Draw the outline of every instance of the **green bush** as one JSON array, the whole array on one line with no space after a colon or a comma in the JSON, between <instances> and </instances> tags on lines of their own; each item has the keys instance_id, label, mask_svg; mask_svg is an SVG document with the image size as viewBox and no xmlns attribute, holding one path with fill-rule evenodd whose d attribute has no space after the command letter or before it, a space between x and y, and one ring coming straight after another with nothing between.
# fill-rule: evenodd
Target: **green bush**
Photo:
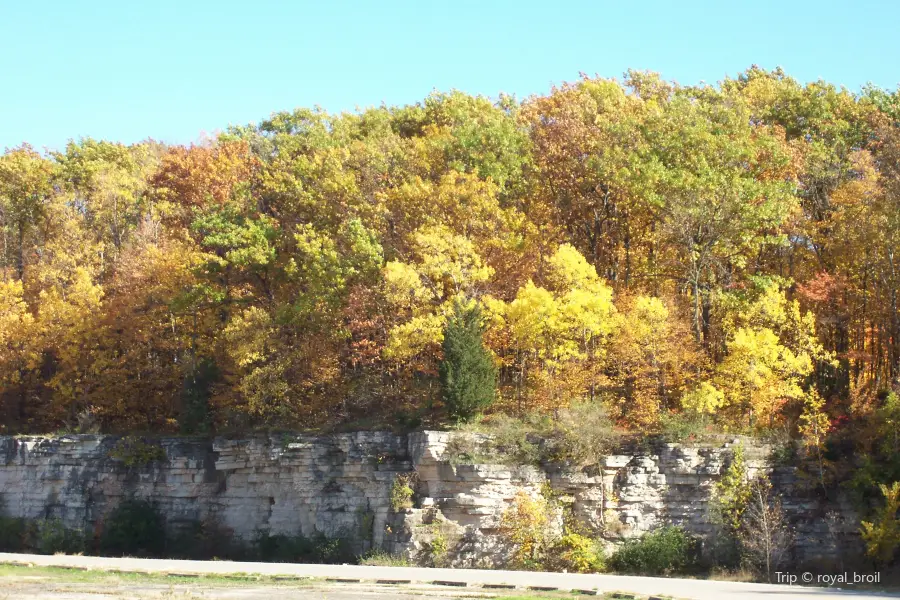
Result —
<instances>
[{"instance_id":1,"label":"green bush","mask_svg":"<svg viewBox=\"0 0 900 600\"><path fill-rule=\"evenodd\" d=\"M28 524L26 520L21 518L6 517L0 516L0 551L7 552L20 552L27 549L28 541Z\"/></svg>"},{"instance_id":2,"label":"green bush","mask_svg":"<svg viewBox=\"0 0 900 600\"><path fill-rule=\"evenodd\" d=\"M166 460L167 456L164 448L157 443L148 442L140 437L134 436L126 436L118 441L114 447L108 452L109 457L123 462L128 467L141 467L146 466L153 462Z\"/></svg>"},{"instance_id":3,"label":"green bush","mask_svg":"<svg viewBox=\"0 0 900 600\"><path fill-rule=\"evenodd\" d=\"M552 536L551 521L553 509L551 502L543 495L535 497L521 489L501 516L499 531L501 538L511 549L509 567L514 569L535 570L542 568Z\"/></svg>"},{"instance_id":4,"label":"green bush","mask_svg":"<svg viewBox=\"0 0 900 600\"><path fill-rule=\"evenodd\" d=\"M699 556L699 545L696 539L686 534L681 527L667 526L647 533L639 538L627 540L611 557L609 561L610 567L618 572L648 575L684 574L696 568Z\"/></svg>"},{"instance_id":5,"label":"green bush","mask_svg":"<svg viewBox=\"0 0 900 600\"><path fill-rule=\"evenodd\" d=\"M490 426L489 432L492 436L493 453L501 458L500 462L527 465L536 465L540 463L543 457L540 442L542 438L539 432L546 430L546 424L543 417L529 415L521 419L517 419L506 415L496 415L488 422Z\"/></svg>"},{"instance_id":6,"label":"green bush","mask_svg":"<svg viewBox=\"0 0 900 600\"><path fill-rule=\"evenodd\" d=\"M413 501L414 491L411 485L414 473L405 475L398 475L393 482L390 494L391 509L395 512L413 507Z\"/></svg>"},{"instance_id":7,"label":"green bush","mask_svg":"<svg viewBox=\"0 0 900 600\"><path fill-rule=\"evenodd\" d=\"M267 532L260 532L255 541L259 559L265 562L284 562L337 564L347 562L356 562L356 557L349 539L341 536L330 538L320 533L310 539L302 535L288 535L280 534L272 535Z\"/></svg>"},{"instance_id":8,"label":"green bush","mask_svg":"<svg viewBox=\"0 0 900 600\"><path fill-rule=\"evenodd\" d=\"M85 539L83 533L77 530L67 529L59 518L43 519L34 522L34 536L33 549L40 554L54 554L58 553L77 554L85 551Z\"/></svg>"},{"instance_id":9,"label":"green bush","mask_svg":"<svg viewBox=\"0 0 900 600\"><path fill-rule=\"evenodd\" d=\"M320 534L313 538L314 556L317 562L328 564L332 564L353 563L357 561L357 556L350 538L343 535L330 538Z\"/></svg>"},{"instance_id":10,"label":"green bush","mask_svg":"<svg viewBox=\"0 0 900 600\"><path fill-rule=\"evenodd\" d=\"M395 431L406 432L414 431L420 428L423 423L422 416L413 412L405 410L398 410L393 413L393 422L396 428Z\"/></svg>"},{"instance_id":11,"label":"green bush","mask_svg":"<svg viewBox=\"0 0 900 600\"><path fill-rule=\"evenodd\" d=\"M703 541L702 548L702 555L705 566L722 569L726 571L734 571L740 569L742 561L740 541L736 535L720 523L714 521L712 530L707 535Z\"/></svg>"},{"instance_id":12,"label":"green bush","mask_svg":"<svg viewBox=\"0 0 900 600\"><path fill-rule=\"evenodd\" d=\"M670 443L679 443L694 440L701 438L707 433L709 426L709 421L704 415L698 414L691 411L687 411L679 413L673 413L665 412L660 415L659 423L660 423L661 436L664 440Z\"/></svg>"},{"instance_id":13,"label":"green bush","mask_svg":"<svg viewBox=\"0 0 900 600\"><path fill-rule=\"evenodd\" d=\"M463 465L495 463L505 464L512 462L516 464L526 464L512 460L508 455L498 453L492 443L483 443L472 433L477 429L467 426L466 428L453 433L448 441L442 458L453 465Z\"/></svg>"},{"instance_id":14,"label":"green bush","mask_svg":"<svg viewBox=\"0 0 900 600\"><path fill-rule=\"evenodd\" d=\"M449 550L449 542L446 536L441 532L437 532L433 536L430 542L427 546L427 559L430 566L439 568L448 566L446 561Z\"/></svg>"},{"instance_id":15,"label":"green bush","mask_svg":"<svg viewBox=\"0 0 900 600\"><path fill-rule=\"evenodd\" d=\"M898 515L900 511L900 480L889 486L882 484L880 488L884 498L884 505L875 515L873 521L862 521L860 533L866 544L867 554L881 564L886 565L891 562L900 545L900 519Z\"/></svg>"},{"instance_id":16,"label":"green bush","mask_svg":"<svg viewBox=\"0 0 900 600\"><path fill-rule=\"evenodd\" d=\"M85 551L85 539L83 533L77 530L67 529L59 518L29 520L29 519L0 516L0 552L33 552L41 554L51 554L62 553L73 554Z\"/></svg>"},{"instance_id":17,"label":"green bush","mask_svg":"<svg viewBox=\"0 0 900 600\"><path fill-rule=\"evenodd\" d=\"M168 538L166 556L172 558L205 560L216 559L230 559L237 560L243 558L247 554L246 550L236 543L231 531L222 527L214 521L193 521Z\"/></svg>"},{"instance_id":18,"label":"green bush","mask_svg":"<svg viewBox=\"0 0 900 600\"><path fill-rule=\"evenodd\" d=\"M597 465L619 442L620 434L608 416L604 406L598 402L584 402L556 411L555 418L536 412L517 418L502 414L492 415L454 435L446 448L452 462L462 463L483 462L492 462L517 465L536 465L546 462L567 462L579 465ZM476 432L490 435L489 442L477 443L470 434Z\"/></svg>"},{"instance_id":19,"label":"green bush","mask_svg":"<svg viewBox=\"0 0 900 600\"><path fill-rule=\"evenodd\" d=\"M547 458L583 465L596 465L619 443L620 434L611 421L603 404L598 402L583 402L573 404L568 408L560 410L556 419L552 422L551 429L545 435L547 447L545 451Z\"/></svg>"},{"instance_id":20,"label":"green bush","mask_svg":"<svg viewBox=\"0 0 900 600\"><path fill-rule=\"evenodd\" d=\"M711 500L710 511L714 524L724 529L727 534L736 536L740 530L742 517L750 501L752 492L751 484L748 478L746 462L743 445L739 444L734 447L732 458L720 481L716 482Z\"/></svg>"},{"instance_id":21,"label":"green bush","mask_svg":"<svg viewBox=\"0 0 900 600\"><path fill-rule=\"evenodd\" d=\"M260 559L265 562L301 562L303 557L310 555L312 550L308 540L302 536L272 535L267 532L260 532L254 542Z\"/></svg>"},{"instance_id":22,"label":"green bush","mask_svg":"<svg viewBox=\"0 0 900 600\"><path fill-rule=\"evenodd\" d=\"M134 499L126 499L121 502L104 521L99 543L99 549L102 554L114 556L142 556L153 557L162 556L166 549L166 535L164 519L155 505L144 500Z\"/></svg>"}]
</instances>

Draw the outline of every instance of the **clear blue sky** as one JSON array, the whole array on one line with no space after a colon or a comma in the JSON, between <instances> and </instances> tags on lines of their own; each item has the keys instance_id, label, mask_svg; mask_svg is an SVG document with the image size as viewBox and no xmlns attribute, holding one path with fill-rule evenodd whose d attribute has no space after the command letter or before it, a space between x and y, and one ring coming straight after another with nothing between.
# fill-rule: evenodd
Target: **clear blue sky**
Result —
<instances>
[{"instance_id":1,"label":"clear blue sky","mask_svg":"<svg viewBox=\"0 0 900 600\"><path fill-rule=\"evenodd\" d=\"M502 91L522 97L547 91L552 84L577 79L579 72L619 77L628 67L655 70L682 83L715 82L757 63L768 69L780 65L801 82L823 78L856 91L867 82L894 89L900 81L900 2L867 0L770 1L740 2L727 0L547 1L384 0L367 2L316 1L142 0L0 0L0 148L27 141L37 148L59 148L70 138L88 136L131 143L149 137L172 143L186 143L231 124L255 122L275 111L318 104L330 111L419 101L434 89L455 89L494 96Z\"/></svg>"}]
</instances>

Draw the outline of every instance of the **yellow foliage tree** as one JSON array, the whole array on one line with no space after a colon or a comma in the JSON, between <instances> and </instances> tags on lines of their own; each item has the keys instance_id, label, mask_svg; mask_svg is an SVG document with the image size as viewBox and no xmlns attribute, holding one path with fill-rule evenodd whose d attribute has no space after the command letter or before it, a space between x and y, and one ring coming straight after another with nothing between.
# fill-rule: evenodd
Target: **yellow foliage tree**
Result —
<instances>
[{"instance_id":1,"label":"yellow foliage tree","mask_svg":"<svg viewBox=\"0 0 900 600\"><path fill-rule=\"evenodd\" d=\"M725 405L725 394L710 382L704 381L685 393L682 398L682 404L683 408L694 413L712 415Z\"/></svg>"},{"instance_id":2,"label":"yellow foliage tree","mask_svg":"<svg viewBox=\"0 0 900 600\"><path fill-rule=\"evenodd\" d=\"M608 365L612 370L612 393L608 401L616 406L619 418L628 424L646 429L656 427L660 417L667 408L676 408L678 394L697 370L698 353L684 323L680 323L666 304L658 297L641 295L633 298L624 298L618 303L621 311L616 332L610 344Z\"/></svg>"},{"instance_id":3,"label":"yellow foliage tree","mask_svg":"<svg viewBox=\"0 0 900 600\"><path fill-rule=\"evenodd\" d=\"M386 297L395 309L401 312L401 317L389 332L385 352L386 357L395 360L407 360L427 353L425 361L432 370L446 318L451 313L454 299L477 296L478 286L488 281L494 273L493 269L484 263L471 240L465 236L456 234L444 226L433 226L417 231L413 237L413 249L417 260L412 263L389 261L383 270Z\"/></svg>"},{"instance_id":4,"label":"yellow foliage tree","mask_svg":"<svg viewBox=\"0 0 900 600\"><path fill-rule=\"evenodd\" d=\"M24 420L26 408L24 382L27 372L37 367L39 356L34 340L35 333L34 318L24 300L22 282L18 280L0 281L0 410L4 417L4 424Z\"/></svg>"},{"instance_id":5,"label":"yellow foliage tree","mask_svg":"<svg viewBox=\"0 0 900 600\"><path fill-rule=\"evenodd\" d=\"M780 410L787 401L803 399L802 380L812 372L813 365L809 355L805 353L796 354L779 342L779 338L771 329L765 328L759 330L739 328L727 345L727 356L718 369L717 377L724 392L727 405L736 408L741 418L746 418L749 425L772 426Z\"/></svg>"},{"instance_id":6,"label":"yellow foliage tree","mask_svg":"<svg viewBox=\"0 0 900 600\"><path fill-rule=\"evenodd\" d=\"M71 279L66 285L53 287L40 291L37 324L42 351L52 360L54 374L46 384L54 393L51 411L60 421L74 422L77 413L89 407L92 394L98 383L97 375L108 366L100 357L97 323L102 314L103 287L92 280L88 271L80 267L75 269Z\"/></svg>"},{"instance_id":7,"label":"yellow foliage tree","mask_svg":"<svg viewBox=\"0 0 900 600\"><path fill-rule=\"evenodd\" d=\"M512 562L515 567L522 568L537 568L547 548L549 518L547 501L542 497L534 497L524 491L520 491L516 495L512 503L501 516L500 530L503 536L512 546Z\"/></svg>"},{"instance_id":8,"label":"yellow foliage tree","mask_svg":"<svg viewBox=\"0 0 900 600\"><path fill-rule=\"evenodd\" d=\"M722 410L724 420L759 427L772 427L779 418L783 407L790 402L801 402L808 396L803 382L813 371L817 362L833 363L833 355L825 350L817 338L814 315L810 312L802 313L798 301L788 301L781 284L776 281L764 280L749 295L721 294L717 308L725 338L725 357L718 366L712 382L723 394L723 402L715 401ZM708 394L706 398L719 398Z\"/></svg>"},{"instance_id":9,"label":"yellow foliage tree","mask_svg":"<svg viewBox=\"0 0 900 600\"><path fill-rule=\"evenodd\" d=\"M508 304L492 299L487 308L495 315L494 322L506 329L515 353L521 382L532 379L534 400L539 404L561 406L584 394L596 379L596 368L602 364L609 338L616 327L616 309L612 300L612 291L597 274L595 270L573 246L563 245L549 258L546 278L550 289L541 287L530 281L519 290L514 300Z\"/></svg>"},{"instance_id":10,"label":"yellow foliage tree","mask_svg":"<svg viewBox=\"0 0 900 600\"><path fill-rule=\"evenodd\" d=\"M882 484L879 487L886 503L878 512L874 521L865 521L861 523L861 535L867 546L867 554L883 564L889 563L900 546L900 519L897 515L900 510L900 482L895 482L890 486Z\"/></svg>"}]
</instances>

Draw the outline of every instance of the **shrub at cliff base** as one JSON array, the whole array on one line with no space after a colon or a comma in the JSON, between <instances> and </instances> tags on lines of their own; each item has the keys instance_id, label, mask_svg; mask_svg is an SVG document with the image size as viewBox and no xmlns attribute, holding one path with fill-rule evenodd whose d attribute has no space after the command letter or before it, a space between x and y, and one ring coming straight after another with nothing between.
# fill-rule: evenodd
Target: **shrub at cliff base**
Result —
<instances>
[{"instance_id":1,"label":"shrub at cliff base","mask_svg":"<svg viewBox=\"0 0 900 600\"><path fill-rule=\"evenodd\" d=\"M56 518L28 520L20 518L0 517L0 552L24 552L42 554L54 554L59 553L72 554L84 552L85 548L85 539L82 531L66 528L60 519Z\"/></svg>"},{"instance_id":2,"label":"shrub at cliff base","mask_svg":"<svg viewBox=\"0 0 900 600\"><path fill-rule=\"evenodd\" d=\"M57 518L37 520L34 524L34 537L33 550L40 554L54 554L58 553L73 554L84 552L85 548L85 538L81 530L66 528L61 520Z\"/></svg>"},{"instance_id":3,"label":"shrub at cliff base","mask_svg":"<svg viewBox=\"0 0 900 600\"><path fill-rule=\"evenodd\" d=\"M242 541L234 536L233 530L224 527L214 520L198 520L183 525L180 530L167 536L167 557L172 558L198 560L222 559L235 560L248 560L253 558L251 552Z\"/></svg>"},{"instance_id":4,"label":"shrub at cliff base","mask_svg":"<svg viewBox=\"0 0 900 600\"><path fill-rule=\"evenodd\" d=\"M699 555L699 542L679 527L667 526L647 533L639 538L627 540L610 558L609 565L612 569L619 572L646 575L664 575L689 573L697 568Z\"/></svg>"},{"instance_id":5,"label":"shrub at cliff base","mask_svg":"<svg viewBox=\"0 0 900 600\"><path fill-rule=\"evenodd\" d=\"M524 491L520 491L501 517L500 534L511 550L508 566L516 569L594 573L605 570L605 555L600 541L593 538L571 518L564 518L565 522L561 532L553 526L559 505L550 489L546 487L539 496L534 497Z\"/></svg>"},{"instance_id":6,"label":"shrub at cliff base","mask_svg":"<svg viewBox=\"0 0 900 600\"><path fill-rule=\"evenodd\" d=\"M121 502L104 521L99 543L99 550L102 555L150 557L163 556L166 550L166 535L163 517L155 505L145 500L127 499Z\"/></svg>"},{"instance_id":7,"label":"shrub at cliff base","mask_svg":"<svg viewBox=\"0 0 900 600\"><path fill-rule=\"evenodd\" d=\"M861 536L866 544L867 554L880 565L888 565L897 553L897 549L900 548L900 482L894 482L891 486L881 485L880 489L884 497L884 505L876 514L873 521L862 521L861 526Z\"/></svg>"},{"instance_id":8,"label":"shrub at cliff base","mask_svg":"<svg viewBox=\"0 0 900 600\"><path fill-rule=\"evenodd\" d=\"M597 573L605 570L604 554L600 544L589 536L574 532L567 532L551 547L548 557L547 566L550 570L583 573Z\"/></svg>"},{"instance_id":9,"label":"shrub at cliff base","mask_svg":"<svg viewBox=\"0 0 900 600\"><path fill-rule=\"evenodd\" d=\"M26 544L27 522L23 519L10 517L0 516L0 551L5 552L19 552L26 548Z\"/></svg>"},{"instance_id":10,"label":"shrub at cliff base","mask_svg":"<svg viewBox=\"0 0 900 600\"><path fill-rule=\"evenodd\" d=\"M261 531L254 543L259 559L265 562L281 562L334 564L355 563L357 558L353 550L350 539L346 536L341 535L330 538L321 533L311 537L300 535L269 534Z\"/></svg>"},{"instance_id":11,"label":"shrub at cliff base","mask_svg":"<svg viewBox=\"0 0 900 600\"><path fill-rule=\"evenodd\" d=\"M533 497L526 492L520 491L501 517L500 533L512 549L509 566L514 569L533 570L541 570L548 545L549 527L548 502L544 497Z\"/></svg>"}]
</instances>

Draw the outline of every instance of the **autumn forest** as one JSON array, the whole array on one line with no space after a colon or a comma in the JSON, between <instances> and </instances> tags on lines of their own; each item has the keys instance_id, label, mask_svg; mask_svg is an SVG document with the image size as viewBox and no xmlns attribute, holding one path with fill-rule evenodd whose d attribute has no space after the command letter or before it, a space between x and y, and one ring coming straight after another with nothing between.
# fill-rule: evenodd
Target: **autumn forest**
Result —
<instances>
[{"instance_id":1,"label":"autumn forest","mask_svg":"<svg viewBox=\"0 0 900 600\"><path fill-rule=\"evenodd\" d=\"M298 108L185 147L148 141L130 146L84 138L57 152L39 152L26 144L4 151L0 165L0 433L73 430L88 419L105 431L201 432L271 428L317 429L447 422L439 374L445 325L457 305L477 306L483 318L483 341L496 368L496 395L487 413L554 412L575 403L598 403L622 430L658 432L680 419L721 431L783 431L814 443L851 427L860 443L883 443L900 422L900 230L900 95L872 87L855 93L822 81L803 85L782 72L753 67L716 85L682 86L649 72L630 72L615 80L589 76L524 100L436 92L417 104L341 114Z\"/></svg>"}]
</instances>

